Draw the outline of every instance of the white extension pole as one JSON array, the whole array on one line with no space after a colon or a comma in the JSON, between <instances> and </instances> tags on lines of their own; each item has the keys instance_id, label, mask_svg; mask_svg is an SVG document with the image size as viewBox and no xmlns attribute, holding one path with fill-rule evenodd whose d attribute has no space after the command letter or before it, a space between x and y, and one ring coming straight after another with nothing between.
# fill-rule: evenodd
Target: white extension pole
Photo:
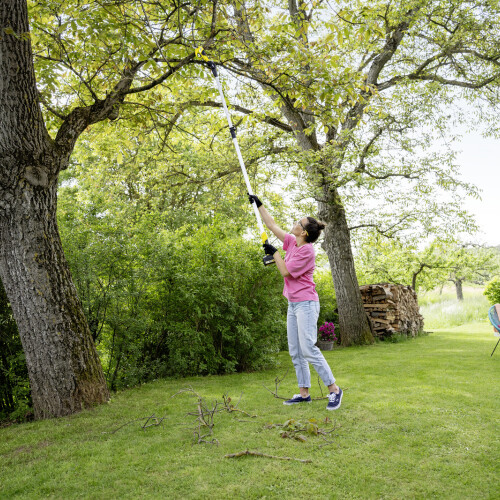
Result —
<instances>
[{"instance_id":1,"label":"white extension pole","mask_svg":"<svg viewBox=\"0 0 500 500\"><path fill-rule=\"evenodd\" d=\"M225 98L215 64L207 58L203 50L203 47L196 49L196 54L205 60L212 71L220 96L226 118L228 122L233 143L235 147L240 166L243 174L248 193L252 195L253 193L245 166L236 136L235 127L234 127L227 107ZM267 236L265 232L258 208L255 202L250 205L252 205L260 232L263 244L267 241Z\"/></svg>"},{"instance_id":2,"label":"white extension pole","mask_svg":"<svg viewBox=\"0 0 500 500\"><path fill-rule=\"evenodd\" d=\"M237 155L243 175L249 196L253 194L253 193L248 176L244 162L241 153L234 128L227 106L218 74L215 78L218 89L220 94L223 107L229 126L232 138L233 143L235 147ZM251 203L254 210L261 236L265 232L258 209L256 203Z\"/></svg>"}]
</instances>

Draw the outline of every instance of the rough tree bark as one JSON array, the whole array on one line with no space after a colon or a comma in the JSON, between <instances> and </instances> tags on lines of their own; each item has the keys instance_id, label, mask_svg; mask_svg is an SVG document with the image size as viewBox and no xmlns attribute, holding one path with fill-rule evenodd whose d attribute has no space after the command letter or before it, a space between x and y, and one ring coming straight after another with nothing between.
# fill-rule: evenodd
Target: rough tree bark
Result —
<instances>
[{"instance_id":1,"label":"rough tree bark","mask_svg":"<svg viewBox=\"0 0 500 500\"><path fill-rule=\"evenodd\" d=\"M369 321L364 308L354 265L350 236L345 213L337 192L325 189L326 201L318 204L320 218L327 223L324 239L323 247L328 256L332 272L332 276L336 294L337 305L339 312L340 342L344 346L355 344L368 344L374 341Z\"/></svg>"},{"instance_id":2,"label":"rough tree bark","mask_svg":"<svg viewBox=\"0 0 500 500\"><path fill-rule=\"evenodd\" d=\"M59 147L48 135L38 101L28 23L27 5L25 0L0 0L0 7L0 143L0 276L6 290L18 327L26 358L36 419L66 415L88 406L106 401L109 396L101 366L63 252L56 219L58 173L67 166L69 151Z\"/></svg>"},{"instance_id":3,"label":"rough tree bark","mask_svg":"<svg viewBox=\"0 0 500 500\"><path fill-rule=\"evenodd\" d=\"M57 182L60 171L67 167L77 139L88 126L107 119L116 119L120 108L127 95L147 91L161 84L169 77L195 58L193 52L180 60L167 61L164 72L148 83L132 88L132 84L149 57L153 57L172 41L168 39L156 40L155 46L140 62L128 60L112 90L106 91L104 100L94 95L94 102L86 106L73 108L67 116L59 116L63 121L54 140L48 134L40 108L35 78L26 0L0 0L0 277L4 284L17 323L26 357L36 418L42 418L70 414L86 406L107 401L109 394L95 347L64 256L56 221L57 197ZM210 46L216 33L215 25L217 4L214 0L210 35L203 46Z\"/></svg>"},{"instance_id":4,"label":"rough tree bark","mask_svg":"<svg viewBox=\"0 0 500 500\"><path fill-rule=\"evenodd\" d=\"M455 286L456 290L457 299L460 301L462 301L464 300L463 293L463 287L462 289L463 280L459 278L456 278L454 281Z\"/></svg>"}]
</instances>

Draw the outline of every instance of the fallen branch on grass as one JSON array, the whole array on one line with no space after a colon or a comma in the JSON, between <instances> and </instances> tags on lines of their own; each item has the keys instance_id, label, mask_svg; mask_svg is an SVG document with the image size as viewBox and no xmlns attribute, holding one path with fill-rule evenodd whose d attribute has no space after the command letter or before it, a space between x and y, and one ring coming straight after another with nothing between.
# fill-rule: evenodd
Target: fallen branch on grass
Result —
<instances>
[{"instance_id":1,"label":"fallen branch on grass","mask_svg":"<svg viewBox=\"0 0 500 500\"><path fill-rule=\"evenodd\" d=\"M144 430L149 427L161 425L166 417L165 416L160 418L156 417L155 414L154 414L149 417L141 417L125 423L109 433L109 434L113 434L124 427L132 423L146 419L145 423L141 426L143 430ZM148 422L153 421L152 424Z\"/></svg>"},{"instance_id":2,"label":"fallen branch on grass","mask_svg":"<svg viewBox=\"0 0 500 500\"><path fill-rule=\"evenodd\" d=\"M242 393L238 402L235 406L231 404L232 399L226 394L222 395L224 404L223 409L230 413L235 412L240 412L247 416L251 418L255 418L258 416L256 415L251 415L243 410L237 408L241 400L242 394L244 393Z\"/></svg>"},{"instance_id":3,"label":"fallen branch on grass","mask_svg":"<svg viewBox=\"0 0 500 500\"><path fill-rule=\"evenodd\" d=\"M197 409L196 413L188 413L188 415L194 415L197 417L198 427L193 430L193 432L198 444L203 443L219 445L219 441L215 438L209 441L205 439L213 434L214 420L214 416L217 410L218 402L216 401L214 406L210 408L204 404L203 398L191 388L191 389L186 392L192 392L198 397L197 405ZM206 428L209 432L202 435L202 428Z\"/></svg>"},{"instance_id":4,"label":"fallen branch on grass","mask_svg":"<svg viewBox=\"0 0 500 500\"><path fill-rule=\"evenodd\" d=\"M296 458L288 457L281 457L272 455L264 454L265 453L251 451L247 449L243 451L231 454L225 455L225 458L236 458L247 455L256 456L275 459L282 460L294 461L298 461L302 463L312 463L312 460L306 459L305 460Z\"/></svg>"},{"instance_id":5,"label":"fallen branch on grass","mask_svg":"<svg viewBox=\"0 0 500 500\"><path fill-rule=\"evenodd\" d=\"M281 379L278 377L276 377L274 381L275 383L275 392L272 391L265 386L263 386L264 388L273 394L275 398L286 400L289 399L278 395L279 386L282 381L284 380L288 373L289 369L288 368L285 374Z\"/></svg>"},{"instance_id":6,"label":"fallen branch on grass","mask_svg":"<svg viewBox=\"0 0 500 500\"><path fill-rule=\"evenodd\" d=\"M263 385L264 388L272 394L275 398L285 400L291 399L289 397L285 397L281 396L278 394L279 388L280 383L284 380L288 373L288 368L285 374L282 378L276 377L274 381L275 383L275 390L274 392L270 389ZM321 388L319 375L318 378L318 383L320 386L321 397L312 398L312 400L322 400L328 398L325 396L323 396L323 392Z\"/></svg>"},{"instance_id":7,"label":"fallen branch on grass","mask_svg":"<svg viewBox=\"0 0 500 500\"><path fill-rule=\"evenodd\" d=\"M213 431L215 414L224 411L231 413L236 412L240 412L251 418L255 418L257 415L252 415L242 410L237 408L241 399L242 393L238 402L235 406L231 402L231 398L226 394L223 395L223 403L216 400L211 408L207 406L203 397L196 392L191 386L180 390L175 394L172 397L182 393L190 393L197 397L197 408L196 412L188 412L187 415L196 416L197 426L193 431L196 443L198 444L203 443L219 445L219 441L215 438L209 441L205 439L213 435Z\"/></svg>"}]
</instances>

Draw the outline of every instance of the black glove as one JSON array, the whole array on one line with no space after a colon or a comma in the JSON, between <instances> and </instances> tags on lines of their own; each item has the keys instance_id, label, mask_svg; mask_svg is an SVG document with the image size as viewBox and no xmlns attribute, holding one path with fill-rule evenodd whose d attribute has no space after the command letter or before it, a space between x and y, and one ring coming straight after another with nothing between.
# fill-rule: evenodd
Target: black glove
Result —
<instances>
[{"instance_id":1,"label":"black glove","mask_svg":"<svg viewBox=\"0 0 500 500\"><path fill-rule=\"evenodd\" d=\"M275 247L268 243L264 243L263 245L265 252L266 255L274 255L277 251L277 249Z\"/></svg>"},{"instance_id":2,"label":"black glove","mask_svg":"<svg viewBox=\"0 0 500 500\"><path fill-rule=\"evenodd\" d=\"M254 203L255 201L257 208L258 208L263 205L259 198L255 195L249 195L248 194L250 203Z\"/></svg>"}]
</instances>

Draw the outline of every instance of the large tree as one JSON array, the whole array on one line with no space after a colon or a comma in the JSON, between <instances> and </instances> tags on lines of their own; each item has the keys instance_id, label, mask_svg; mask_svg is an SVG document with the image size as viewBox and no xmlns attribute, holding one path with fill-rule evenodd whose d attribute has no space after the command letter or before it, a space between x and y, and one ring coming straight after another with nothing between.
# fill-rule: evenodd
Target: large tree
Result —
<instances>
[{"instance_id":1,"label":"large tree","mask_svg":"<svg viewBox=\"0 0 500 500\"><path fill-rule=\"evenodd\" d=\"M308 182L317 201L319 216L327 222L324 244L331 267L338 305L343 345L373 341L360 296L351 246L350 226L361 226L348 220L345 201L346 189L362 187L367 198L370 192L390 180L413 184L415 193L426 197L428 182L435 182L452 192L457 184L456 171L440 167L438 155L421 160L416 154L410 155L407 146L421 124L434 125L436 136L446 127L448 111L456 97L473 100L480 96L496 102L500 71L500 21L498 2L487 0L428 1L327 3L292 0L271 5L259 0L244 2L237 0L227 15L232 20L233 36L228 45L218 44L219 53L214 55L227 69L258 84L263 91L258 98L261 113L273 112L275 121L266 121L290 132L303 156ZM398 137L389 157L379 155L385 140Z\"/></svg>"},{"instance_id":2,"label":"large tree","mask_svg":"<svg viewBox=\"0 0 500 500\"><path fill-rule=\"evenodd\" d=\"M79 136L91 125L104 120L117 118L122 104L163 84L195 58L186 36L193 36L200 26L198 36L208 45L215 34L216 1L197 6L167 2L60 2L30 2L30 14L34 29L31 37L27 0L0 0L0 277L5 287L19 330L26 358L36 418L44 418L69 414L96 403L106 401L109 396L95 347L63 253L56 220L58 176L65 169ZM40 102L50 111L53 117L45 124ZM39 89L35 78L34 55L36 59ZM140 104L147 109L148 102Z\"/></svg>"}]
</instances>

